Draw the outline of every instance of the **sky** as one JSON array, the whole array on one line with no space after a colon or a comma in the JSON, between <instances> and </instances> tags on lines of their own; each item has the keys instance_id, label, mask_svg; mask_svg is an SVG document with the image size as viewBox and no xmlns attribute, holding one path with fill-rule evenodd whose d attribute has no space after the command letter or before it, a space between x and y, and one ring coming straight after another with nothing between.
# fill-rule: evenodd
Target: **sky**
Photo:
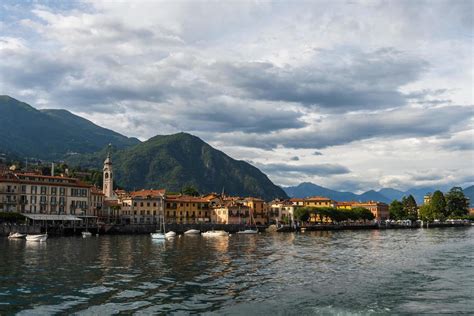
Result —
<instances>
[{"instance_id":1,"label":"sky","mask_svg":"<svg viewBox=\"0 0 474 316\"><path fill-rule=\"evenodd\" d=\"M7 1L0 3L0 93L9 95L38 108L63 108L122 134L145 140L153 136L184 131L196 135L234 158L247 161L264 171L274 183L285 186L311 182L331 188L358 192L389 187L405 190L414 187L466 186L474 183L474 54L473 1L468 1L234 1L66 1Z\"/></svg>"}]
</instances>

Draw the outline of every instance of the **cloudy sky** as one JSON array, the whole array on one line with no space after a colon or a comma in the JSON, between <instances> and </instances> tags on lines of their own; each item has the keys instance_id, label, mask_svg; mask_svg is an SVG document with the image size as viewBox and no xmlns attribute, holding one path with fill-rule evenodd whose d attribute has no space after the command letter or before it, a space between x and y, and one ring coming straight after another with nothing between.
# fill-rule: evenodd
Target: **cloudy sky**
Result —
<instances>
[{"instance_id":1,"label":"cloudy sky","mask_svg":"<svg viewBox=\"0 0 474 316\"><path fill-rule=\"evenodd\" d=\"M309 181L332 188L356 191L386 187L402 189L423 186L467 185L474 183L473 2L469 0L437 1L239 1L100 2L8 1L0 3L0 93L12 96L39 108L65 108L100 125L143 140L155 135L185 131L196 135L235 158L249 161L264 171L276 184L289 185Z\"/></svg>"}]
</instances>

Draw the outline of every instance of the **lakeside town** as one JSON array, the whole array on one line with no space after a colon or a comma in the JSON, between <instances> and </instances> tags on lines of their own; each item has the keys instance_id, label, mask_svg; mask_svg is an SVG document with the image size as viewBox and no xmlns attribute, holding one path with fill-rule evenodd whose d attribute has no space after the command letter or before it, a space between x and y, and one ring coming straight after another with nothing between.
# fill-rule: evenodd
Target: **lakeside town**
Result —
<instances>
[{"instance_id":1,"label":"lakeside town","mask_svg":"<svg viewBox=\"0 0 474 316\"><path fill-rule=\"evenodd\" d=\"M469 200L456 188L452 188L454 199L447 204L443 196L440 202L439 191L425 195L423 206L418 207L412 196L399 201L393 201L391 205L378 201L335 201L327 197L318 196L267 201L257 197L228 196L225 192L200 195L195 192L174 193L161 189L145 189L130 191L114 189L114 173L112 159L110 152L104 162L103 171L103 187L100 189L66 173L56 175L53 163L50 175L43 175L39 172L23 172L4 166L0 171L0 210L4 224L0 233L5 234L13 233L20 228L39 233L49 229L58 234L73 233L89 230L97 232L147 233L155 230L157 226L165 223L181 233L189 227L211 229L217 226L221 229L233 231L246 227L259 227L262 231L269 228L278 231L308 230L344 228L357 228L420 227L425 220L425 226L455 225L469 225L474 211L468 208ZM20 226L15 224L20 222L27 223Z\"/></svg>"}]
</instances>

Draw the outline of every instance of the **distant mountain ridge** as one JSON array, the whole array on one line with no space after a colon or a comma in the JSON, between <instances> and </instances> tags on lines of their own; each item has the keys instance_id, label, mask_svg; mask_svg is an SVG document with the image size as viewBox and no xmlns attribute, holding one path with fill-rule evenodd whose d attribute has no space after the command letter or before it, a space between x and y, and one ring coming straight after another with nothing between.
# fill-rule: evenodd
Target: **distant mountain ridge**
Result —
<instances>
[{"instance_id":1,"label":"distant mountain ridge","mask_svg":"<svg viewBox=\"0 0 474 316\"><path fill-rule=\"evenodd\" d=\"M365 201L372 200L384 202L389 204L390 200L387 197L375 191L371 190L364 193L360 195L350 192L342 192L330 189L308 182L304 182L297 186L291 187L284 187L285 192L291 197L303 198L311 196L325 196L337 201Z\"/></svg>"},{"instance_id":2,"label":"distant mountain ridge","mask_svg":"<svg viewBox=\"0 0 474 316\"><path fill-rule=\"evenodd\" d=\"M33 157L43 159L62 159L67 153L91 153L99 150L109 143L121 148L132 146L141 142L135 138L129 138L111 130L103 128L81 117L75 115L65 110L38 110L31 106L3 94L0 98L0 141L0 152L25 157Z\"/></svg>"},{"instance_id":3,"label":"distant mountain ridge","mask_svg":"<svg viewBox=\"0 0 474 316\"><path fill-rule=\"evenodd\" d=\"M193 186L203 193L225 191L228 195L254 196L269 200L276 198L288 198L283 189L271 182L265 174L255 167L246 162L233 159L222 152L215 149L197 137L186 133L179 133L172 135L156 136L144 142L133 147L115 150L112 157L117 183L129 190L141 188L164 188L168 190L178 192L185 186ZM106 155L105 149L98 153L72 156L68 160L68 164L97 168L101 168Z\"/></svg>"},{"instance_id":4,"label":"distant mountain ridge","mask_svg":"<svg viewBox=\"0 0 474 316\"><path fill-rule=\"evenodd\" d=\"M371 190L361 194L357 194L350 192L342 192L330 189L309 182L305 182L296 186L286 187L282 187L290 197L295 197L302 198L312 196L325 196L337 201L366 201L371 200L389 203L395 199L400 200L405 196L413 195L418 204L422 204L424 195L428 193L432 193L438 189L428 187L422 188L413 188L406 191L405 192L391 188L384 188L377 191ZM466 196L469 197L472 205L474 201L474 185L469 187L468 187L463 190Z\"/></svg>"}]
</instances>

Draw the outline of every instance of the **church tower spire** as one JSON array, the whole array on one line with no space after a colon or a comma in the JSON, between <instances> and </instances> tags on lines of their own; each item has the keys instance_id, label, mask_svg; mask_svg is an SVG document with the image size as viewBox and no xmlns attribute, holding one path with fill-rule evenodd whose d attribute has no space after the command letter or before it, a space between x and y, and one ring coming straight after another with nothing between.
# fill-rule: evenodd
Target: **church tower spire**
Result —
<instances>
[{"instance_id":1,"label":"church tower spire","mask_svg":"<svg viewBox=\"0 0 474 316\"><path fill-rule=\"evenodd\" d=\"M115 195L113 189L113 168L111 156L111 144L109 144L108 149L107 157L104 162L103 173L103 192L105 196L105 198L110 200L115 198Z\"/></svg>"}]
</instances>

